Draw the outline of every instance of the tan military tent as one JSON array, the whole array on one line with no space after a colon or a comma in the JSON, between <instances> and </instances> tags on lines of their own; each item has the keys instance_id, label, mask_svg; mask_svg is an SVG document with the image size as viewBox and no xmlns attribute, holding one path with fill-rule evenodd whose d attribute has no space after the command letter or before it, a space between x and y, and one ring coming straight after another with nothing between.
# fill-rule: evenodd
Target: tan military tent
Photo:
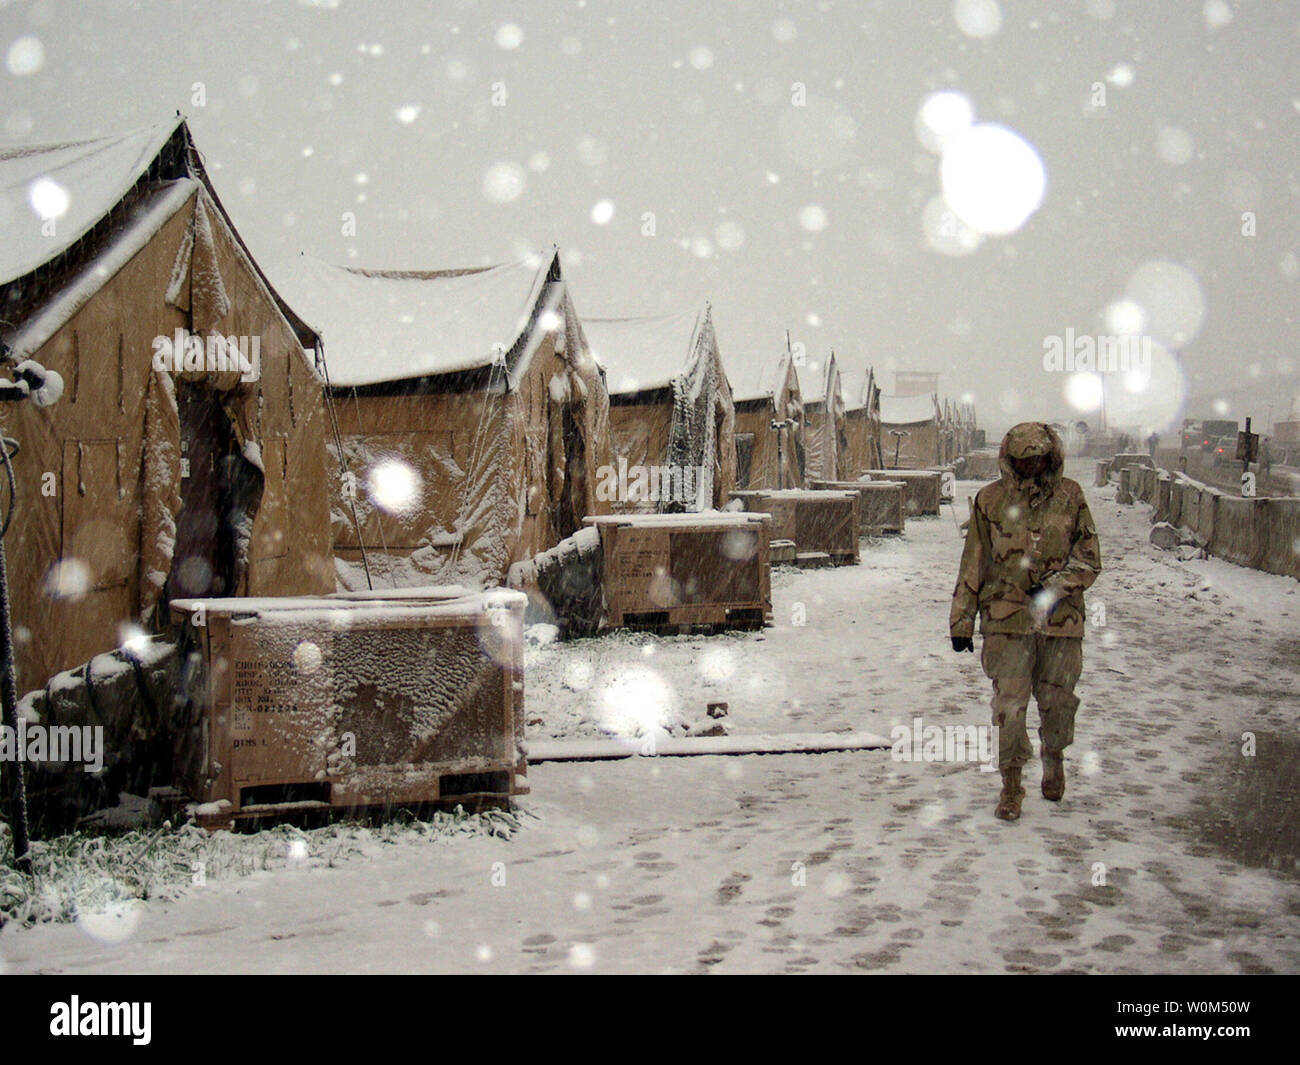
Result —
<instances>
[{"instance_id":1,"label":"tan military tent","mask_svg":"<svg viewBox=\"0 0 1300 1065\"><path fill-rule=\"evenodd\" d=\"M212 189L185 122L178 120L120 136L52 145L0 149L0 342L5 362L32 359L62 375L66 388L58 404L40 409L29 402L0 404L0 429L22 446L14 462L17 502L4 544L8 553L20 693L129 639L137 625L164 627L169 613L159 605L174 596L306 594L333 591L324 449L326 416L315 366L316 337L276 294L247 251Z\"/></svg>"},{"instance_id":2,"label":"tan military tent","mask_svg":"<svg viewBox=\"0 0 1300 1065\"><path fill-rule=\"evenodd\" d=\"M790 353L786 351L777 357L766 360L728 359L726 365L735 407L736 487L740 489L786 489L803 487L803 428L804 414L797 373Z\"/></svg>"},{"instance_id":3,"label":"tan military tent","mask_svg":"<svg viewBox=\"0 0 1300 1065\"><path fill-rule=\"evenodd\" d=\"M593 355L605 370L610 399L610 430L614 468L605 470L600 491L616 513L696 511L724 506L735 484L734 409L731 390L717 344L710 308L704 310L657 317L583 319Z\"/></svg>"},{"instance_id":4,"label":"tan military tent","mask_svg":"<svg viewBox=\"0 0 1300 1065\"><path fill-rule=\"evenodd\" d=\"M323 337L329 385L338 419L344 469L333 493L333 535L339 582L349 590L443 583L494 585L503 582L510 564L545 550L580 528L584 515L608 512L594 496L595 468L607 462L608 402L599 368L592 359L561 273L558 253L553 251L533 260L488 268L435 271L366 270L334 266L301 256L275 272L284 290Z\"/></svg>"},{"instance_id":5,"label":"tan military tent","mask_svg":"<svg viewBox=\"0 0 1300 1065\"><path fill-rule=\"evenodd\" d=\"M846 435L845 406L840 373L835 357L832 352L825 365L817 372L804 375L805 443L805 474L807 480L835 481L855 478L857 473L848 469L848 440Z\"/></svg>"},{"instance_id":6,"label":"tan military tent","mask_svg":"<svg viewBox=\"0 0 1300 1065\"><path fill-rule=\"evenodd\" d=\"M846 480L856 480L863 470L883 468L879 444L880 438L879 389L876 385L873 370L869 368L864 371L846 371L841 374L841 385L845 406L845 428L846 450L841 465L841 473Z\"/></svg>"},{"instance_id":7,"label":"tan military tent","mask_svg":"<svg viewBox=\"0 0 1300 1065\"><path fill-rule=\"evenodd\" d=\"M880 397L880 443L884 459L884 468L921 469L942 464L942 418L935 395L928 394L907 397L885 396Z\"/></svg>"}]
</instances>

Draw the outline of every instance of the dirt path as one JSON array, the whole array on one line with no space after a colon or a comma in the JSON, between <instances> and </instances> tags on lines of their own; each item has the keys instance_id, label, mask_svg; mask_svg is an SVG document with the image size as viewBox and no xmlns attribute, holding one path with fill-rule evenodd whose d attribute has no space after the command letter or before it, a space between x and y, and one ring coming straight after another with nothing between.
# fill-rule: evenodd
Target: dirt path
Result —
<instances>
[{"instance_id":1,"label":"dirt path","mask_svg":"<svg viewBox=\"0 0 1300 1065\"><path fill-rule=\"evenodd\" d=\"M0 932L0 968L12 971L861 971L1300 972L1300 882L1294 766L1298 740L1300 584L1209 560L1181 563L1146 544L1146 508L1115 506L1112 489L1088 489L1099 522L1106 570L1091 598L1107 615L1089 639L1069 791L1059 806L1037 798L1037 764L1026 771L1030 794L1022 821L1008 826L991 818L998 778L969 763L897 763L884 752L550 764L533 767L530 826L512 841L470 839L443 846L375 848L371 860L333 869L290 871L208 886L173 905L145 904L134 933L119 945L98 944L73 925ZM529 672L529 703L552 705L551 732L578 735L614 679L634 667L650 670L675 698L691 702L730 693L732 731L862 729L884 732L920 713L928 723L987 722L986 682L972 656L953 656L943 638L958 541L947 512L941 520L910 523L907 540L871 548L858 569L803 573L776 581L776 626L764 633L707 640L607 641L545 649ZM1242 756L1244 732L1254 734L1257 754ZM794 603L805 603L806 625L793 625ZM567 688L580 659L591 668Z\"/></svg>"}]
</instances>

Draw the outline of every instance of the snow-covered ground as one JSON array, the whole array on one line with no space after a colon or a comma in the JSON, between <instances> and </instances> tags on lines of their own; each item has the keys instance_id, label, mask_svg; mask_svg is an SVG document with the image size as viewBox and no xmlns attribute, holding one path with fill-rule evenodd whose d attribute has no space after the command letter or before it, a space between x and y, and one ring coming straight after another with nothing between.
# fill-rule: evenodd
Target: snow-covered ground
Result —
<instances>
[{"instance_id":1,"label":"snow-covered ground","mask_svg":"<svg viewBox=\"0 0 1300 1065\"><path fill-rule=\"evenodd\" d=\"M1037 762L1025 770L1029 794L1019 823L992 818L999 777L972 763L896 762L888 751L551 763L532 766L524 827L509 840L470 836L442 845L385 836L332 867L310 861L196 888L176 901L142 903L121 943L105 943L72 924L0 931L0 970L61 972L832 971L1300 972L1300 624L1300 584L1212 559L1183 562L1148 545L1148 507L1115 505L1113 488L1086 488L1099 524L1105 571L1088 597L1091 612L1104 605L1106 622L1089 633L1067 795L1059 805L1039 798ZM655 719L679 732L712 702L727 701L730 733L862 730L888 735L893 724L987 724L989 690L976 656L951 653L945 625L961 540L947 508L941 518L909 521L906 536L865 545L860 567L774 575L775 626L758 633L664 639L623 635L530 648L526 684L534 738L595 736ZM1069 472L1087 486L1092 462L1077 462ZM978 485L962 483L959 515Z\"/></svg>"}]
</instances>

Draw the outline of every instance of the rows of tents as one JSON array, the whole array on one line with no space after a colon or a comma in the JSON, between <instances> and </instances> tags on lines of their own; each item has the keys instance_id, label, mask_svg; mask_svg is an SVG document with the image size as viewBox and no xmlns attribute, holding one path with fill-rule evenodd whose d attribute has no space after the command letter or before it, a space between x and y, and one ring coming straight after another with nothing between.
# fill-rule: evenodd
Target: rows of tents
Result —
<instances>
[{"instance_id":1,"label":"rows of tents","mask_svg":"<svg viewBox=\"0 0 1300 1065\"><path fill-rule=\"evenodd\" d=\"M758 360L720 352L709 307L657 318L579 319L556 251L521 264L471 269L366 270L297 258L268 273L254 260L216 194L186 123L181 120L126 135L1 153L0 358L13 365L28 358L62 375L66 392L55 406L0 403L0 431L16 442L7 548L19 693L122 643L134 631L167 632L169 600L207 596L293 596L440 584L491 586L503 582L510 566L555 546L593 514L721 508L736 488L798 488L815 481L854 480L864 470L948 464L972 445L974 412L927 396L898 400L883 396L872 371L842 372L833 355L815 368L787 350ZM627 472L648 467L693 471L684 492L627 492ZM62 194L58 212L32 210L42 186Z\"/></svg>"}]
</instances>

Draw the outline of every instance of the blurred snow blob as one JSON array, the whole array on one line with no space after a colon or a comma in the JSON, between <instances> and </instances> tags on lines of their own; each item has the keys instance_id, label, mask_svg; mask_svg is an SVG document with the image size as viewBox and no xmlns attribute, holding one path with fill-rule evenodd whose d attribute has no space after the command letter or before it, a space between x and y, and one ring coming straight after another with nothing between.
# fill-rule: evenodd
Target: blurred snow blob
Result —
<instances>
[{"instance_id":1,"label":"blurred snow blob","mask_svg":"<svg viewBox=\"0 0 1300 1065\"><path fill-rule=\"evenodd\" d=\"M808 204L799 211L799 221L802 228L810 232L819 232L825 229L828 223L828 215L824 208L816 204Z\"/></svg>"},{"instance_id":2,"label":"blurred snow blob","mask_svg":"<svg viewBox=\"0 0 1300 1065\"><path fill-rule=\"evenodd\" d=\"M1133 68L1127 64L1117 64L1106 76L1106 81L1113 86L1123 88L1130 86L1135 81L1135 74Z\"/></svg>"},{"instance_id":3,"label":"blurred snow blob","mask_svg":"<svg viewBox=\"0 0 1300 1065\"><path fill-rule=\"evenodd\" d=\"M1227 0L1206 0L1203 11L1206 28L1212 32L1228 25L1233 19L1233 11Z\"/></svg>"},{"instance_id":4,"label":"blurred snow blob","mask_svg":"<svg viewBox=\"0 0 1300 1065\"><path fill-rule=\"evenodd\" d=\"M120 647L135 655L140 653L149 645L149 636L139 625L132 623L124 623L118 627L118 642Z\"/></svg>"},{"instance_id":5,"label":"blurred snow blob","mask_svg":"<svg viewBox=\"0 0 1300 1065\"><path fill-rule=\"evenodd\" d=\"M969 37L977 39L990 37L998 32L1002 24L1002 12L997 0L955 0L953 7L954 20L962 33Z\"/></svg>"},{"instance_id":6,"label":"blurred snow blob","mask_svg":"<svg viewBox=\"0 0 1300 1065\"><path fill-rule=\"evenodd\" d=\"M369 496L376 506L389 513L402 514L412 509L418 501L421 489L419 476L413 468L401 460L391 459L379 463L370 470L368 477Z\"/></svg>"},{"instance_id":7,"label":"blurred snow blob","mask_svg":"<svg viewBox=\"0 0 1300 1065\"><path fill-rule=\"evenodd\" d=\"M658 673L646 667L632 667L624 671L600 692L600 725L607 733L619 737L631 738L641 735L651 735L666 728L672 719L676 701L674 692Z\"/></svg>"},{"instance_id":8,"label":"blurred snow blob","mask_svg":"<svg viewBox=\"0 0 1300 1065\"><path fill-rule=\"evenodd\" d=\"M1192 137L1185 129L1175 126L1168 126L1161 129L1157 135L1156 146L1157 153L1163 161L1171 165L1184 165L1192 159L1194 152L1194 143Z\"/></svg>"},{"instance_id":9,"label":"blurred snow blob","mask_svg":"<svg viewBox=\"0 0 1300 1065\"><path fill-rule=\"evenodd\" d=\"M571 967L579 969L589 969L594 965L596 958L595 950L591 944L583 943L574 943L568 953L568 963Z\"/></svg>"},{"instance_id":10,"label":"blurred snow blob","mask_svg":"<svg viewBox=\"0 0 1300 1065\"><path fill-rule=\"evenodd\" d=\"M13 76L28 76L38 72L45 64L45 50L41 41L35 36L25 36L17 39L10 45L6 57L6 67Z\"/></svg>"},{"instance_id":11,"label":"blurred snow blob","mask_svg":"<svg viewBox=\"0 0 1300 1065\"><path fill-rule=\"evenodd\" d=\"M1098 374L1087 372L1080 372L1069 375L1064 386L1065 399L1075 411L1090 412L1100 408L1103 400L1103 382Z\"/></svg>"},{"instance_id":12,"label":"blurred snow blob","mask_svg":"<svg viewBox=\"0 0 1300 1065\"><path fill-rule=\"evenodd\" d=\"M726 251L732 251L741 247L745 239L745 230L741 224L733 220L724 220L717 225L714 236L718 247Z\"/></svg>"},{"instance_id":13,"label":"blurred snow blob","mask_svg":"<svg viewBox=\"0 0 1300 1065\"><path fill-rule=\"evenodd\" d=\"M970 127L974 121L974 108L968 97L958 91L943 91L929 94L922 102L915 119L915 131L918 138L927 149L940 154L947 143Z\"/></svg>"},{"instance_id":14,"label":"blurred snow blob","mask_svg":"<svg viewBox=\"0 0 1300 1065\"><path fill-rule=\"evenodd\" d=\"M1138 303L1128 297L1114 301L1108 305L1104 313L1104 319L1110 334L1120 336L1141 334L1146 326L1146 313Z\"/></svg>"},{"instance_id":15,"label":"blurred snow blob","mask_svg":"<svg viewBox=\"0 0 1300 1065\"><path fill-rule=\"evenodd\" d=\"M137 898L131 896L131 889L109 878L96 881L92 881L79 889L74 904L76 925L83 933L100 943L111 945L123 943L134 934L143 915L143 903Z\"/></svg>"},{"instance_id":16,"label":"blurred snow blob","mask_svg":"<svg viewBox=\"0 0 1300 1065\"><path fill-rule=\"evenodd\" d=\"M592 222L598 225L607 225L612 219L615 212L615 207L612 201L608 199L602 199L595 204L591 210L590 215Z\"/></svg>"},{"instance_id":17,"label":"blurred snow blob","mask_svg":"<svg viewBox=\"0 0 1300 1065\"><path fill-rule=\"evenodd\" d=\"M76 600L82 598L91 588L91 574L88 566L78 558L65 558L53 564L47 572L44 583L45 592L48 597L58 600Z\"/></svg>"},{"instance_id":18,"label":"blurred snow blob","mask_svg":"<svg viewBox=\"0 0 1300 1065\"><path fill-rule=\"evenodd\" d=\"M294 649L292 656L293 665L300 673L309 674L314 673L321 665L323 661L323 655L319 646L311 640L302 640Z\"/></svg>"},{"instance_id":19,"label":"blurred snow blob","mask_svg":"<svg viewBox=\"0 0 1300 1065\"><path fill-rule=\"evenodd\" d=\"M734 654L728 649L724 647L714 647L707 650L700 659L698 667L701 675L708 681L719 683L729 680L735 673L737 667Z\"/></svg>"},{"instance_id":20,"label":"blurred snow blob","mask_svg":"<svg viewBox=\"0 0 1300 1065\"><path fill-rule=\"evenodd\" d=\"M706 70L712 67L714 62L714 53L707 47L702 45L694 48L690 51L688 58L691 66L698 70Z\"/></svg>"},{"instance_id":21,"label":"blurred snow blob","mask_svg":"<svg viewBox=\"0 0 1300 1065\"><path fill-rule=\"evenodd\" d=\"M32 183L28 191L28 197L31 207L40 218L47 220L62 217L67 211L69 204L68 192L60 184L49 178L40 178Z\"/></svg>"},{"instance_id":22,"label":"blurred snow blob","mask_svg":"<svg viewBox=\"0 0 1300 1065\"><path fill-rule=\"evenodd\" d=\"M522 45L524 37L523 30L515 23L505 23L498 28L495 35L495 44L504 50L515 50Z\"/></svg>"},{"instance_id":23,"label":"blurred snow blob","mask_svg":"<svg viewBox=\"0 0 1300 1065\"><path fill-rule=\"evenodd\" d=\"M971 228L984 235L1007 235L1018 230L1041 205L1046 189L1046 172L1038 152L1016 132L1000 124L982 123L970 127L949 142L944 151L941 167L941 179L944 197L957 216Z\"/></svg>"},{"instance_id":24,"label":"blurred snow blob","mask_svg":"<svg viewBox=\"0 0 1300 1065\"><path fill-rule=\"evenodd\" d=\"M486 171L483 181L483 194L490 201L504 204L516 200L523 192L526 182L526 174L523 168L512 162L500 162L492 166Z\"/></svg>"},{"instance_id":25,"label":"blurred snow blob","mask_svg":"<svg viewBox=\"0 0 1300 1065\"><path fill-rule=\"evenodd\" d=\"M1205 318L1205 304L1200 284L1195 275L1185 267L1168 261L1152 260L1141 264L1131 276L1126 291L1126 297L1142 309L1146 317L1145 330L1162 343L1174 348L1183 348L1199 334Z\"/></svg>"},{"instance_id":26,"label":"blurred snow blob","mask_svg":"<svg viewBox=\"0 0 1300 1065\"><path fill-rule=\"evenodd\" d=\"M1108 389L1106 401L1107 416L1117 423L1147 425L1160 432L1176 428L1180 424L1188 393L1186 375L1177 356L1158 342L1147 340L1143 347L1149 358L1144 358L1119 376L1119 387Z\"/></svg>"},{"instance_id":27,"label":"blurred snow blob","mask_svg":"<svg viewBox=\"0 0 1300 1065\"><path fill-rule=\"evenodd\" d=\"M929 200L923 209L921 217L922 228L928 245L932 250L948 255L957 257L972 254L983 243L984 237L960 219L941 195L936 195Z\"/></svg>"}]
</instances>

